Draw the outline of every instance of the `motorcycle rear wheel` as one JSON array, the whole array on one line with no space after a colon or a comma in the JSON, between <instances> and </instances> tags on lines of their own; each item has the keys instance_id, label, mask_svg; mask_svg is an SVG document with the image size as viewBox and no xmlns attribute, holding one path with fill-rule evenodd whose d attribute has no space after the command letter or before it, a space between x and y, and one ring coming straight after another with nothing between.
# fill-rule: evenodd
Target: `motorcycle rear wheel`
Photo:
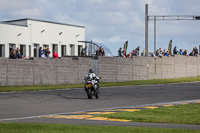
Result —
<instances>
[{"instance_id":1,"label":"motorcycle rear wheel","mask_svg":"<svg viewBox=\"0 0 200 133\"><path fill-rule=\"evenodd\" d=\"M87 93L88 99L93 99L92 89L87 89Z\"/></svg>"}]
</instances>

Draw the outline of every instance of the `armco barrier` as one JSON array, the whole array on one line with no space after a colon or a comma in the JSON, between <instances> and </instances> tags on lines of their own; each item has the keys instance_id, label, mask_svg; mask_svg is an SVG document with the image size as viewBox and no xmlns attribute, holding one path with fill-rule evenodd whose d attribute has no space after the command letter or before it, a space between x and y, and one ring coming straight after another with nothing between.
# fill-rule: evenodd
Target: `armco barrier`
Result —
<instances>
[{"instance_id":1,"label":"armco barrier","mask_svg":"<svg viewBox=\"0 0 200 133\"><path fill-rule=\"evenodd\" d=\"M57 60L53 59L49 59L35 58L32 60L15 60L3 58L0 58L0 86L13 86L34 85L67 84L82 83L85 75L92 66L92 58L88 57L66 57ZM172 57L155 58L147 57L121 58L117 57L98 57L98 72L101 77L103 82L116 82L137 80L158 79L173 78L188 77L192 77L200 75L200 60L199 56L192 57L186 56L177 56L179 55Z\"/></svg>"}]
</instances>

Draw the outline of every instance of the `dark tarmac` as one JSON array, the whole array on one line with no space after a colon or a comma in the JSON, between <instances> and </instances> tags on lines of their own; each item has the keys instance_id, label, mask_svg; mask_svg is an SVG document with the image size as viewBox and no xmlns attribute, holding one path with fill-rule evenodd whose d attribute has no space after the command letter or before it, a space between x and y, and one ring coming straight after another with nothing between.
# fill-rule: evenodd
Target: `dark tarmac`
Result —
<instances>
[{"instance_id":1,"label":"dark tarmac","mask_svg":"<svg viewBox=\"0 0 200 133\"><path fill-rule=\"evenodd\" d=\"M39 118L39 116L43 116L55 114L67 113L101 109L110 108L122 107L129 106L139 106L141 105L172 102L193 100L200 99L200 81L195 83L170 84L164 85L150 85L138 86L116 87L110 87L100 88L101 95L99 100L95 99L89 100L84 90L84 89L55 90L49 91L22 92L0 93L0 122L12 122L35 123L60 123L78 125L98 125L121 126L126 126L149 127L177 128L192 129L200 129L200 125L191 125L169 124L148 123L128 122L121 122L99 121L78 120L60 119Z\"/></svg>"}]
</instances>

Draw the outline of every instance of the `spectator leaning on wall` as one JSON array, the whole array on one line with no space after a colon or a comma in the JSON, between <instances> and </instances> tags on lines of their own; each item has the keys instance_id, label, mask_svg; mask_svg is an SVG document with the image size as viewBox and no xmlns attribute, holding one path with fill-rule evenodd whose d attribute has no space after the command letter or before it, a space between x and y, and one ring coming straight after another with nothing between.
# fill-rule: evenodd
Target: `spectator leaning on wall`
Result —
<instances>
[{"instance_id":1,"label":"spectator leaning on wall","mask_svg":"<svg viewBox=\"0 0 200 133\"><path fill-rule=\"evenodd\" d=\"M181 48L178 55L183 55L183 50Z\"/></svg>"},{"instance_id":2,"label":"spectator leaning on wall","mask_svg":"<svg viewBox=\"0 0 200 133\"><path fill-rule=\"evenodd\" d=\"M24 58L23 57L21 53L20 54L20 49L17 54L16 54L18 59Z\"/></svg>"},{"instance_id":3,"label":"spectator leaning on wall","mask_svg":"<svg viewBox=\"0 0 200 133\"><path fill-rule=\"evenodd\" d=\"M183 53L183 55L187 55L188 50L186 49Z\"/></svg>"},{"instance_id":4,"label":"spectator leaning on wall","mask_svg":"<svg viewBox=\"0 0 200 133\"><path fill-rule=\"evenodd\" d=\"M105 56L105 54L104 50L100 45L100 54L101 56Z\"/></svg>"},{"instance_id":5,"label":"spectator leaning on wall","mask_svg":"<svg viewBox=\"0 0 200 133\"><path fill-rule=\"evenodd\" d=\"M173 50L173 55L177 55L178 53L177 47L175 46Z\"/></svg>"},{"instance_id":6,"label":"spectator leaning on wall","mask_svg":"<svg viewBox=\"0 0 200 133\"><path fill-rule=\"evenodd\" d=\"M46 57L49 58L50 58L51 51L50 53L49 48L47 48L45 52Z\"/></svg>"},{"instance_id":7,"label":"spectator leaning on wall","mask_svg":"<svg viewBox=\"0 0 200 133\"><path fill-rule=\"evenodd\" d=\"M135 53L137 50L137 54L139 57L140 47L141 46L139 46L135 49Z\"/></svg>"},{"instance_id":8,"label":"spectator leaning on wall","mask_svg":"<svg viewBox=\"0 0 200 133\"><path fill-rule=\"evenodd\" d=\"M195 51L193 51L188 55L191 56L195 56Z\"/></svg>"},{"instance_id":9,"label":"spectator leaning on wall","mask_svg":"<svg viewBox=\"0 0 200 133\"><path fill-rule=\"evenodd\" d=\"M42 51L42 47L40 47L39 50L39 57L42 57L43 53Z\"/></svg>"},{"instance_id":10,"label":"spectator leaning on wall","mask_svg":"<svg viewBox=\"0 0 200 133\"><path fill-rule=\"evenodd\" d=\"M87 51L87 45L86 47L82 49L81 54L81 56L87 56L86 49Z\"/></svg>"},{"instance_id":11,"label":"spectator leaning on wall","mask_svg":"<svg viewBox=\"0 0 200 133\"><path fill-rule=\"evenodd\" d=\"M56 59L58 58L58 53L57 55L56 48L53 53L53 58Z\"/></svg>"},{"instance_id":12,"label":"spectator leaning on wall","mask_svg":"<svg viewBox=\"0 0 200 133\"><path fill-rule=\"evenodd\" d=\"M12 50L10 54L10 59L17 59L16 51L14 50Z\"/></svg>"},{"instance_id":13,"label":"spectator leaning on wall","mask_svg":"<svg viewBox=\"0 0 200 133\"><path fill-rule=\"evenodd\" d=\"M96 51L96 55L99 56L100 54L100 49L99 47Z\"/></svg>"},{"instance_id":14,"label":"spectator leaning on wall","mask_svg":"<svg viewBox=\"0 0 200 133\"><path fill-rule=\"evenodd\" d=\"M193 48L193 50L195 55L198 55L198 50L196 46Z\"/></svg>"},{"instance_id":15,"label":"spectator leaning on wall","mask_svg":"<svg viewBox=\"0 0 200 133\"><path fill-rule=\"evenodd\" d=\"M118 57L122 57L122 48L120 47L118 51Z\"/></svg>"}]
</instances>

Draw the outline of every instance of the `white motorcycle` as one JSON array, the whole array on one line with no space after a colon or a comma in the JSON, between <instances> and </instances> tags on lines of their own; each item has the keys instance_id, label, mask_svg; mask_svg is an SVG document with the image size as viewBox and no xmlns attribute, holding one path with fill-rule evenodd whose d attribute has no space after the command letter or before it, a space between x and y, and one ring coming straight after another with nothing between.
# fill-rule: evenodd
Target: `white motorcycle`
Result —
<instances>
[{"instance_id":1,"label":"white motorcycle","mask_svg":"<svg viewBox=\"0 0 200 133\"><path fill-rule=\"evenodd\" d=\"M95 99L99 99L100 94L99 89L99 80L98 79L94 79L90 80L92 79L86 79L85 77L84 81L85 79L85 83L84 86L85 90L87 93L88 99L93 99L93 95L94 96L97 98Z\"/></svg>"}]
</instances>

